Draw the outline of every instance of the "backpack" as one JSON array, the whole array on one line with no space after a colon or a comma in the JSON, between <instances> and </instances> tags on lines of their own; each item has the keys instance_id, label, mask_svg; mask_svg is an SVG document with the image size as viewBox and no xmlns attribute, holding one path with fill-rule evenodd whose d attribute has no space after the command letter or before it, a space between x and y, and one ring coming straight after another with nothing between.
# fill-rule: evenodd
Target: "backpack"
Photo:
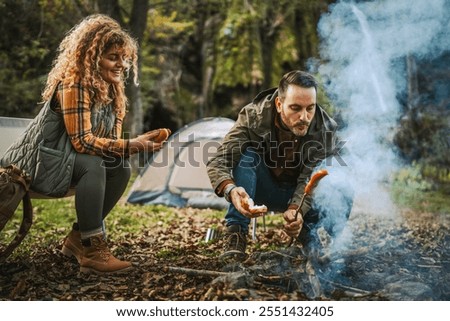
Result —
<instances>
[{"instance_id":1,"label":"backpack","mask_svg":"<svg viewBox=\"0 0 450 321\"><path fill-rule=\"evenodd\" d=\"M21 224L14 238L6 247L0 246L0 262L5 260L20 244L28 232L32 224L33 216L33 211L29 193L29 189L32 179L15 165L10 165L4 168L0 166L0 233L7 223L13 216L21 201L23 201L23 215Z\"/></svg>"}]
</instances>

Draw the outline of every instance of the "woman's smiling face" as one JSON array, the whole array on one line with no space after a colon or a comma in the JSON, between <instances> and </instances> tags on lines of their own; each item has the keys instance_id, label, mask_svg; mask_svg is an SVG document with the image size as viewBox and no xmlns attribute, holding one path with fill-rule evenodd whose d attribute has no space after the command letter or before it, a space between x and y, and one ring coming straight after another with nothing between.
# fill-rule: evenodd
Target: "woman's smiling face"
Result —
<instances>
[{"instance_id":1,"label":"woman's smiling face","mask_svg":"<svg viewBox=\"0 0 450 321\"><path fill-rule=\"evenodd\" d=\"M129 64L129 58L125 55L123 50L116 46L112 46L112 47L105 51L101 58L99 62L100 74L104 81L111 84L118 83L123 80L123 75L124 71L128 68Z\"/></svg>"}]
</instances>

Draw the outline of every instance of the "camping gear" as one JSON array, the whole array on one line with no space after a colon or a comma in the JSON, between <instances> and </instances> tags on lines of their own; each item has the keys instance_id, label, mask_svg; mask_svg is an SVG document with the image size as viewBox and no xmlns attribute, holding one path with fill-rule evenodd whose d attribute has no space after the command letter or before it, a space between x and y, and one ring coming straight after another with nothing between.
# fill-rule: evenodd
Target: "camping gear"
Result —
<instances>
[{"instance_id":1,"label":"camping gear","mask_svg":"<svg viewBox=\"0 0 450 321\"><path fill-rule=\"evenodd\" d=\"M221 233L219 229L215 228L208 228L206 234L205 238L205 242L207 242L215 240L220 238L221 237Z\"/></svg>"},{"instance_id":2,"label":"camping gear","mask_svg":"<svg viewBox=\"0 0 450 321\"><path fill-rule=\"evenodd\" d=\"M184 207L226 209L230 203L215 195L208 177L206 167L207 162L216 152L224 137L234 124L233 120L221 117L211 117L198 120L188 124L170 136L161 150L153 154L133 184L127 199L128 203L147 204L160 204L173 207Z\"/></svg>"},{"instance_id":3,"label":"camping gear","mask_svg":"<svg viewBox=\"0 0 450 321\"><path fill-rule=\"evenodd\" d=\"M31 180L29 176L13 164L4 168L0 167L0 231L2 231L5 226L12 218L21 201L23 204L23 214L19 229L12 240L5 246L1 246L0 255L0 261L5 260L20 244L27 234L32 224L33 218L33 210L28 191L30 186Z\"/></svg>"}]
</instances>

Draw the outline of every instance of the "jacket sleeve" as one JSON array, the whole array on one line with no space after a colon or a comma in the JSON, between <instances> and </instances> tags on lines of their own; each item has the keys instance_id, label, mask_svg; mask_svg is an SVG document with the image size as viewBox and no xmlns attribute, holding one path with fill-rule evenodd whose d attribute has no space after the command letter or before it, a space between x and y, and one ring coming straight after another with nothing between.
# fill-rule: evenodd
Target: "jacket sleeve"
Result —
<instances>
[{"instance_id":1,"label":"jacket sleeve","mask_svg":"<svg viewBox=\"0 0 450 321\"><path fill-rule=\"evenodd\" d=\"M129 141L117 137L105 138L98 137L93 134L91 130L91 102L89 96L84 88L79 84L74 84L69 88L65 85L60 87L58 94L65 125L73 146L76 152L102 156L109 155L113 156L122 155L128 155ZM123 115L118 115L114 128L114 136L120 135Z\"/></svg>"},{"instance_id":2,"label":"jacket sleeve","mask_svg":"<svg viewBox=\"0 0 450 321\"><path fill-rule=\"evenodd\" d=\"M249 119L247 109L244 107L239 114L237 121L224 138L215 155L207 162L207 172L214 190L218 196L223 196L223 188L219 188L224 181L233 181L232 170L238 163L243 152L250 142L248 121Z\"/></svg>"}]
</instances>

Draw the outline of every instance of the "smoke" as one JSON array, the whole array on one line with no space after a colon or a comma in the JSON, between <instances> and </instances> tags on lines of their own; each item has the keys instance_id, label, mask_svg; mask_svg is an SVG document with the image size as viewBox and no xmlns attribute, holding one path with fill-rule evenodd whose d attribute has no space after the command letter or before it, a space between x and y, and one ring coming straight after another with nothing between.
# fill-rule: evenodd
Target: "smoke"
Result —
<instances>
[{"instance_id":1,"label":"smoke","mask_svg":"<svg viewBox=\"0 0 450 321\"><path fill-rule=\"evenodd\" d=\"M326 90L341 113L345 126L340 132L341 138L347 142L345 146L350 152L342 157L348 166L342 166L336 163L327 168L330 174L317 188L315 199L324 208L342 208L342 197L332 195L341 189L352 188L355 193L355 205L363 208L363 212L378 215L395 215L396 211L391 201L386 187L391 175L398 165L392 142L400 115L399 95L405 92L408 84L405 63L407 55L422 58L433 58L450 49L450 9L449 1L443 0L405 0L384 0L363 2L341 1L331 6L329 12L322 16L319 25L319 32L322 38L321 56L325 63L318 67L318 74L322 77ZM343 216L337 210L334 217ZM342 222L335 221L339 226Z\"/></svg>"}]
</instances>

